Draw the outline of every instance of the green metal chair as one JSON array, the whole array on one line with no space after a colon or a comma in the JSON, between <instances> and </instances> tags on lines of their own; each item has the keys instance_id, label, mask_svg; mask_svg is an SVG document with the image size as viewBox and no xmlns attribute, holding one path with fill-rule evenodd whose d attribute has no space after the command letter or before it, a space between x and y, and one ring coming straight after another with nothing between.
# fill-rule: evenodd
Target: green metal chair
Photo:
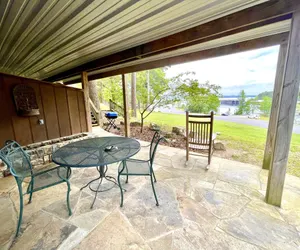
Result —
<instances>
[{"instance_id":1,"label":"green metal chair","mask_svg":"<svg viewBox=\"0 0 300 250\"><path fill-rule=\"evenodd\" d=\"M71 170L70 168L58 166L50 169L39 171L35 171L32 167L29 156L22 148L17 142L10 140L6 141L5 145L0 151L0 159L5 162L9 169L12 175L14 176L17 183L20 199L20 206L18 223L17 227L16 236L17 237L19 233L22 221L23 209L23 197L25 194L29 194L29 203L31 203L33 193L40 190L56 185L61 183L66 182L68 187L67 196L67 204L69 215L73 214L70 207L70 198L69 200L70 186L69 179L71 175ZM22 183L27 177L30 181L25 193L23 193L22 187Z\"/></svg>"},{"instance_id":2,"label":"green metal chair","mask_svg":"<svg viewBox=\"0 0 300 250\"><path fill-rule=\"evenodd\" d=\"M158 145L163 139L165 138L160 136L159 132L155 132L150 145L149 158L148 160L130 159L124 160L124 161L120 163L118 170L118 183L120 188L121 194L121 200L120 207L124 206L123 205L123 189L121 185L120 178L123 175L127 176L126 177L126 183L128 183L128 176L150 176L150 177L152 188L156 202L156 205L159 206L158 200L157 197L154 186L154 182L156 182L156 179L153 168L153 164L155 155Z\"/></svg>"}]
</instances>

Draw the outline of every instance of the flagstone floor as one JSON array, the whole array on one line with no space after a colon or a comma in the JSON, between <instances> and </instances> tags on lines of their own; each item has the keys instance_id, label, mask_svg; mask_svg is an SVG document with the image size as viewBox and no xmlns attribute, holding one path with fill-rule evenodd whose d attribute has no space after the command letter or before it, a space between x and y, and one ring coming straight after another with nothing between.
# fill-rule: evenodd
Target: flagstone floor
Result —
<instances>
[{"instance_id":1,"label":"flagstone floor","mask_svg":"<svg viewBox=\"0 0 300 250\"><path fill-rule=\"evenodd\" d=\"M149 179L145 177L131 177L128 184L123 183L126 189L123 209L119 207L120 195L118 186L109 191L98 194L94 208L89 209L94 196L87 188L80 192L80 188L98 174L94 168L73 171L71 182L72 188L71 194L72 216L68 216L65 199L67 187L64 183L33 194L33 203L25 205L20 237L13 241L17 219L18 197L15 181L11 177L0 179L0 249L137 249L244 249L300 249L300 179L287 174L282 208L273 207L264 202L267 178L267 172L256 166L214 157L209 170L205 171L206 159L193 156L186 167L185 160L185 151L160 145L155 162L155 169L157 180L155 185L160 205L156 207ZM148 153L148 147L142 147L136 158L146 159ZM109 166L108 173L113 176L117 176L117 164ZM98 129L98 136L107 134ZM144 146L149 143L141 142Z\"/></svg>"}]
</instances>

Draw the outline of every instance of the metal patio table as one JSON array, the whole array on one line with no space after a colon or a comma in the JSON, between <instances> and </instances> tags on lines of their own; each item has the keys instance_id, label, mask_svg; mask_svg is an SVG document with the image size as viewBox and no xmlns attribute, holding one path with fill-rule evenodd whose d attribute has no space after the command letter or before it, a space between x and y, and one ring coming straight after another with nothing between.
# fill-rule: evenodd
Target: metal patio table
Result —
<instances>
[{"instance_id":1,"label":"metal patio table","mask_svg":"<svg viewBox=\"0 0 300 250\"><path fill-rule=\"evenodd\" d=\"M91 191L95 192L95 196L91 208L93 207L98 192L106 191L112 188L116 185L118 185L115 178L106 174L107 170L107 165L125 160L139 152L140 148L140 143L136 140L131 138L111 136L109 137L100 137L87 139L68 144L55 151L52 156L52 161L59 165L74 168L81 168L96 167L96 168L100 176L92 180L82 187L81 190L89 186ZM113 183L109 188L103 188L103 180ZM93 188L92 185L97 181L99 181L97 188Z\"/></svg>"}]
</instances>

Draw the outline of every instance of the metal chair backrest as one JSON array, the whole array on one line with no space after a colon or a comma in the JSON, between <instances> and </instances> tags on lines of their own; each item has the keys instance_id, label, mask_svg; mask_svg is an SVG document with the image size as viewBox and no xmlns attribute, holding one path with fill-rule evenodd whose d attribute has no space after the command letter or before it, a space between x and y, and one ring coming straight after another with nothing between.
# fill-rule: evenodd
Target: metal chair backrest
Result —
<instances>
[{"instance_id":1,"label":"metal chair backrest","mask_svg":"<svg viewBox=\"0 0 300 250\"><path fill-rule=\"evenodd\" d=\"M1 149L0 150L0 159L7 165L10 170L11 174L15 176L16 177L22 178L33 175L32 174L32 165L31 165L29 156L22 148L17 142L10 140L5 142L5 146Z\"/></svg>"},{"instance_id":2,"label":"metal chair backrest","mask_svg":"<svg viewBox=\"0 0 300 250\"><path fill-rule=\"evenodd\" d=\"M213 131L213 123L214 115L213 110L209 115L191 114L187 111L186 114L186 133L187 139L189 144L208 146L210 145L212 141Z\"/></svg>"},{"instance_id":3,"label":"metal chair backrest","mask_svg":"<svg viewBox=\"0 0 300 250\"><path fill-rule=\"evenodd\" d=\"M152 164L154 160L155 155L157 148L157 147L159 143L163 138L164 137L161 137L158 131L156 131L153 136L150 146L149 156L150 160L151 165Z\"/></svg>"}]
</instances>

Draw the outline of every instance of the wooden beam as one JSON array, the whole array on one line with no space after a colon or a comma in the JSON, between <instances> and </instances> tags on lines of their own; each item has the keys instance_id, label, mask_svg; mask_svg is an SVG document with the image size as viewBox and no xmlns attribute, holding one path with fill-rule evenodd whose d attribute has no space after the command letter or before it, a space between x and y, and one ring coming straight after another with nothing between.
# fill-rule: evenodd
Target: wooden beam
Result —
<instances>
[{"instance_id":1,"label":"wooden beam","mask_svg":"<svg viewBox=\"0 0 300 250\"><path fill-rule=\"evenodd\" d=\"M267 203L278 206L280 206L282 198L285 177L292 134L294 119L299 91L300 75L300 11L293 13L293 16L287 53L287 57L284 72L283 81L281 94L278 99L279 111L277 118L277 121L275 133L275 140L271 162L271 165L269 173L266 197Z\"/></svg>"},{"instance_id":2,"label":"wooden beam","mask_svg":"<svg viewBox=\"0 0 300 250\"><path fill-rule=\"evenodd\" d=\"M268 129L266 144L264 153L263 164L263 169L270 169L271 160L272 156L272 150L274 146L275 134L278 116L279 110L280 107L278 106L279 102L278 101L280 97L282 89L284 70L284 68L286 60L287 48L287 44L281 44L278 57L277 67L274 87L273 94L272 106L271 111L269 122Z\"/></svg>"},{"instance_id":3,"label":"wooden beam","mask_svg":"<svg viewBox=\"0 0 300 250\"><path fill-rule=\"evenodd\" d=\"M123 94L123 98L124 116L124 125L125 135L126 137L130 137L130 127L129 123L130 123L129 119L128 104L128 99L127 88L126 79L124 74L122 74L122 82Z\"/></svg>"},{"instance_id":4,"label":"wooden beam","mask_svg":"<svg viewBox=\"0 0 300 250\"><path fill-rule=\"evenodd\" d=\"M83 71L92 71L92 70L104 68L122 63L127 62L154 55L160 53L173 50L184 47L234 34L251 29L290 18L290 14L299 8L299 0L272 0L217 19L172 35L149 42L93 61L84 64L74 68L50 77L44 80L51 81L55 81L65 79L78 74Z\"/></svg>"},{"instance_id":5,"label":"wooden beam","mask_svg":"<svg viewBox=\"0 0 300 250\"><path fill-rule=\"evenodd\" d=\"M120 74L124 74L134 72L167 66L205 59L237 53L246 51L256 49L267 47L284 43L287 43L288 37L288 32L280 34L274 35L241 42L220 47L182 55L154 61L131 66L92 75L88 76L90 80L94 80ZM76 79L64 82L65 85L71 84L78 83L80 79L76 78Z\"/></svg>"},{"instance_id":6,"label":"wooden beam","mask_svg":"<svg viewBox=\"0 0 300 250\"><path fill-rule=\"evenodd\" d=\"M87 129L88 131L86 132L92 132L92 128L91 115L89 99L89 93L88 80L88 76L87 72L82 72L81 75L82 88L84 92L84 99L85 107L86 117Z\"/></svg>"}]
</instances>

